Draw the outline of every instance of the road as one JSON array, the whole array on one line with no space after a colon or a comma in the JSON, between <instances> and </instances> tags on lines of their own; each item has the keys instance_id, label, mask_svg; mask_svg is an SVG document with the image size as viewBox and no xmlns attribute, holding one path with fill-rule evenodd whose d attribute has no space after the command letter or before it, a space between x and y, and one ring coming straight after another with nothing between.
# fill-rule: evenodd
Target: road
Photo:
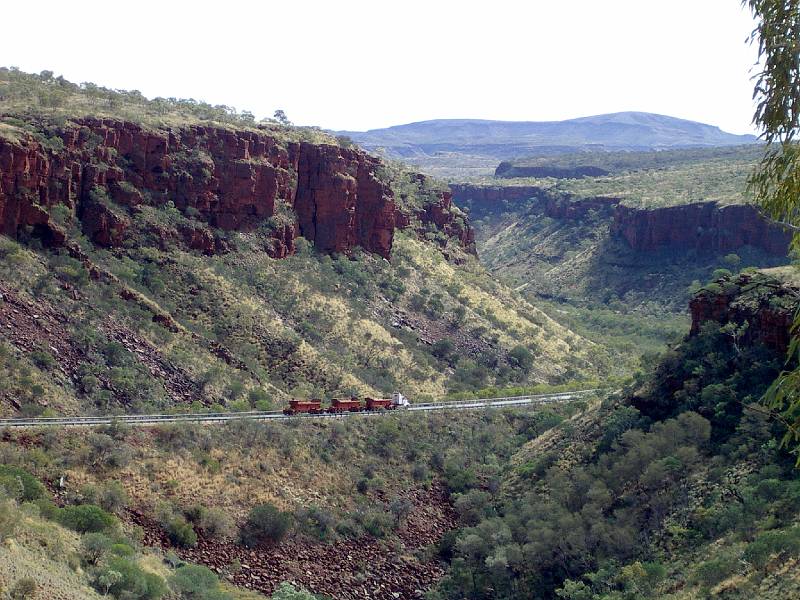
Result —
<instances>
[{"instance_id":1,"label":"road","mask_svg":"<svg viewBox=\"0 0 800 600\"><path fill-rule=\"evenodd\" d=\"M241 420L253 420L264 421L298 419L327 419L375 416L387 414L401 414L406 412L443 411L451 410L460 411L484 408L495 408L544 405L565 402L576 399L596 391L592 389L561 393L493 398L432 403L419 403L394 411L350 412L334 414L300 415L288 416L279 411L260 412L258 411L227 413L156 414L140 415L57 417L25 418L0 418L0 427L52 427L93 426L108 425L114 422L135 426L143 426L166 423L216 423Z\"/></svg>"}]
</instances>

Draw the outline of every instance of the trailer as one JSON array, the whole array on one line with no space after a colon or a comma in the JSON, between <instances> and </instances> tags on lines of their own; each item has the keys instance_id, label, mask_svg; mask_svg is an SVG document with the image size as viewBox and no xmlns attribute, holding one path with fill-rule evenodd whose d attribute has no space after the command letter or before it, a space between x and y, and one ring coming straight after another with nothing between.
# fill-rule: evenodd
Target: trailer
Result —
<instances>
[{"instance_id":1,"label":"trailer","mask_svg":"<svg viewBox=\"0 0 800 600\"><path fill-rule=\"evenodd\" d=\"M391 399L379 399L369 397L365 398L366 405L366 409L371 411L374 410L390 410L394 408L393 404Z\"/></svg>"},{"instance_id":2,"label":"trailer","mask_svg":"<svg viewBox=\"0 0 800 600\"><path fill-rule=\"evenodd\" d=\"M317 399L311 400L299 400L295 399L289 401L289 406L283 410L283 413L287 415L306 414L320 414L324 412L321 407L322 401Z\"/></svg>"},{"instance_id":3,"label":"trailer","mask_svg":"<svg viewBox=\"0 0 800 600\"><path fill-rule=\"evenodd\" d=\"M335 398L331 400L331 405L327 410L327 412L333 414L347 412L358 412L363 409L360 400L357 398L354 397L350 398Z\"/></svg>"}]
</instances>

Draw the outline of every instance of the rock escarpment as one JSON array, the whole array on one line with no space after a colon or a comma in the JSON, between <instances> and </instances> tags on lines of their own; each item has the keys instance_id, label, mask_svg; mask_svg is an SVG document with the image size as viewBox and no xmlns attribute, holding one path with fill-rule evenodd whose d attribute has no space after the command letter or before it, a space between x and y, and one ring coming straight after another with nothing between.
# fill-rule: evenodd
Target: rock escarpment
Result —
<instances>
[{"instance_id":1,"label":"rock escarpment","mask_svg":"<svg viewBox=\"0 0 800 600\"><path fill-rule=\"evenodd\" d=\"M85 234L101 246L114 247L124 241L131 217L141 205L165 206L170 202L184 214L220 230L250 231L270 222L272 241L269 253L278 258L294 253L296 236L304 236L323 252L349 252L357 247L389 258L399 212L389 184L375 175L381 161L361 151L332 145L287 141L267 132L195 125L172 129L151 128L119 120L84 118L57 129L56 134L48 140L25 134L15 140L0 137L0 233L15 236L24 228L30 228L47 243L60 244L66 235L52 215L52 209L60 203L80 219ZM436 214L430 221L468 247L471 230L449 206L450 199L442 197L424 210ZM208 230L183 223L178 231L188 247L208 253L219 249L219 240ZM279 202L288 206L290 217L271 221L279 212ZM412 214L405 221L405 227L419 226L421 221Z\"/></svg>"},{"instance_id":2,"label":"rock escarpment","mask_svg":"<svg viewBox=\"0 0 800 600\"><path fill-rule=\"evenodd\" d=\"M537 186L485 186L469 184L450 184L455 201L469 207L477 214L486 214L496 211L499 204L514 203L534 199L537 207L541 208L545 216L556 219L579 219L585 217L591 211L611 215L621 199L601 196L578 199L563 195L557 195Z\"/></svg>"},{"instance_id":3,"label":"rock escarpment","mask_svg":"<svg viewBox=\"0 0 800 600\"><path fill-rule=\"evenodd\" d=\"M692 319L691 335L698 335L704 323L711 321L724 325L735 324L741 337L740 342L744 344L760 343L781 353L787 352L791 337L791 328L795 311L800 303L800 290L797 286L762 272L752 272L733 277L725 277L701 290L690 300L690 311Z\"/></svg>"},{"instance_id":4,"label":"rock escarpment","mask_svg":"<svg viewBox=\"0 0 800 600\"><path fill-rule=\"evenodd\" d=\"M533 198L539 198L548 195L545 189L538 186L482 185L463 183L454 183L449 185L455 202L464 202L469 201L482 204L490 205L494 203L508 201L521 201Z\"/></svg>"},{"instance_id":5,"label":"rock escarpment","mask_svg":"<svg viewBox=\"0 0 800 600\"><path fill-rule=\"evenodd\" d=\"M536 186L487 186L467 184L450 184L456 203L470 209L472 216L480 217L514 208L514 204L530 201L545 216L556 219L581 219L591 211L610 218L611 233L637 252L651 252L663 249L729 252L748 245L776 256L787 256L791 235L789 231L764 219L752 205L733 205L721 206L714 202L703 202L684 205L649 209L626 206L618 198L596 197L575 199L567 195L560 195Z\"/></svg>"},{"instance_id":6,"label":"rock escarpment","mask_svg":"<svg viewBox=\"0 0 800 600\"><path fill-rule=\"evenodd\" d=\"M495 177L502 178L528 177L539 178L576 179L587 177L593 177L608 176L610 172L602 168L594 166L561 167L545 166L515 165L513 162L503 161L498 166L495 171Z\"/></svg>"},{"instance_id":7,"label":"rock escarpment","mask_svg":"<svg viewBox=\"0 0 800 600\"><path fill-rule=\"evenodd\" d=\"M735 250L746 245L759 248L771 254L783 256L787 254L791 236L790 232L762 218L754 207L747 205L718 206L714 201L679 206L651 209L640 209L619 205L615 213L611 232L622 237L636 251L649 251L665 247L722 252Z\"/></svg>"}]
</instances>

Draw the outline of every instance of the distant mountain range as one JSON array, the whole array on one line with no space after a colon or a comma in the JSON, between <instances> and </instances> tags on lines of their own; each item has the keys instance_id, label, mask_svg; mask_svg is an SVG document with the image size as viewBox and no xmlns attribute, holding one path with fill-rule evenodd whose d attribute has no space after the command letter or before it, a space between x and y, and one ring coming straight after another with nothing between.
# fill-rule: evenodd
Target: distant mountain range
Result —
<instances>
[{"instance_id":1,"label":"distant mountain range","mask_svg":"<svg viewBox=\"0 0 800 600\"><path fill-rule=\"evenodd\" d=\"M756 143L756 136L730 134L715 126L667 116L641 112L621 112L617 113L550 122L480 120L472 119L445 119L424 121L363 132L343 131L338 133L349 137L366 149L374 151L381 150L392 157L417 159L452 153L497 159L566 153L579 151L652 150L671 148L723 146Z\"/></svg>"}]
</instances>

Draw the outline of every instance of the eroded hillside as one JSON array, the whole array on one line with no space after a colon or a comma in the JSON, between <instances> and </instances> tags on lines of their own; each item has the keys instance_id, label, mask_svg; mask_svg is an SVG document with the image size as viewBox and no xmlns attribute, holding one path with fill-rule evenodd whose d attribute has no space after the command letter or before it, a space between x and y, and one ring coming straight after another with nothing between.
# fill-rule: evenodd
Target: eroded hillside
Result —
<instances>
[{"instance_id":1,"label":"eroded hillside","mask_svg":"<svg viewBox=\"0 0 800 600\"><path fill-rule=\"evenodd\" d=\"M139 410L193 405L272 406L292 395L386 394L397 388L421 399L478 387L556 383L594 376L604 368L602 352L490 277L476 261L472 229L445 185L393 166L316 131L270 123L258 125L226 112L199 119L197 105L170 104L166 111L153 102L106 90L98 95L118 102L102 112L123 113L136 120L87 116L90 93L73 85L8 71L0 132L0 222L3 234L0 321L3 325L4 411ZM16 97L47 92L63 94L66 108L28 112L16 109Z\"/></svg>"}]
</instances>

